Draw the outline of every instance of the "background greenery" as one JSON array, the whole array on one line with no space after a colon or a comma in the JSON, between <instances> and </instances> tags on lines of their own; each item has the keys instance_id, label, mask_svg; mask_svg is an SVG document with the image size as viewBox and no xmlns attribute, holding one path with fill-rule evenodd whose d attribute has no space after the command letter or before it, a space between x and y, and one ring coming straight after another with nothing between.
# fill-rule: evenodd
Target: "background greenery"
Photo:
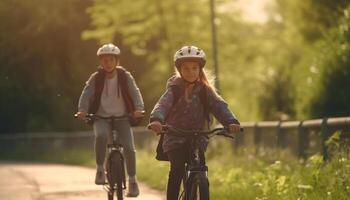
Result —
<instances>
[{"instance_id":1,"label":"background greenery","mask_svg":"<svg viewBox=\"0 0 350 200\"><path fill-rule=\"evenodd\" d=\"M98 64L95 54L98 47L103 43L112 42L118 45L122 51L122 64L133 73L142 92L148 114L164 89L166 80L173 72L172 55L181 45L192 44L199 46L205 50L208 56L208 69L212 69L212 57L209 0L191 0L180 2L175 0L155 1L136 0L132 2L125 0L63 0L59 1L47 0L23 1L19 0L1 0L0 5L0 122L0 133L38 131L64 131L81 129L81 124L75 122L72 115L76 110L78 99L85 82ZM325 117L348 116L350 112L350 98L349 21L350 0L270 0L267 9L269 18L264 24L244 20L239 10L231 7L233 0L216 0L218 40L218 56L222 94L241 121L292 119L304 119Z\"/></svg>"},{"instance_id":2,"label":"background greenery","mask_svg":"<svg viewBox=\"0 0 350 200\"><path fill-rule=\"evenodd\" d=\"M72 117L77 108L77 102L85 82L98 65L96 50L102 43L113 42L122 49L122 65L132 72L142 92L148 114L164 89L166 80L173 72L172 54L183 45L193 44L202 47L208 56L207 68L212 70L212 54L209 0L189 0L185 1L167 0L160 1L152 0L58 0L0 0L0 133L47 131L67 131L80 130L87 127ZM270 0L266 8L269 19L263 23L245 20L241 12L231 5L237 1L231 0L216 0L219 74L222 94L241 121L304 119L343 116L349 116L350 112L350 32L350 0ZM321 156L315 155L301 163L287 152L275 151L263 157L246 151L243 156L231 153L232 147L228 141L213 140L207 154L212 199L232 199L233 194L239 199L300 199L346 199L350 194L350 175L349 150L336 150L329 163L324 163ZM53 142L24 139L17 141L1 140L0 160L45 161L94 166L92 138L81 148L83 141ZM138 148L138 178L156 188L165 190L169 163L154 161L154 142Z\"/></svg>"}]
</instances>

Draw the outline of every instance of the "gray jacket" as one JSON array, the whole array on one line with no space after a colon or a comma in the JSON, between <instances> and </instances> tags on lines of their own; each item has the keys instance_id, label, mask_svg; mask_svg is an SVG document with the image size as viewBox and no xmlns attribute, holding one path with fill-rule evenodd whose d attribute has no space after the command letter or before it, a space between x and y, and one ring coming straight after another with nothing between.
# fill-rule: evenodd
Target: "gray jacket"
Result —
<instances>
[{"instance_id":1,"label":"gray jacket","mask_svg":"<svg viewBox=\"0 0 350 200\"><path fill-rule=\"evenodd\" d=\"M92 103L94 97L95 89L95 79L97 72L94 72L86 82L86 84L79 99L78 107L78 111L83 112L88 112L90 104ZM135 106L135 110L139 110L140 111L144 110L144 103L139 88L138 88L134 79L130 72L126 71L128 90L130 95L131 95L133 102Z\"/></svg>"}]
</instances>

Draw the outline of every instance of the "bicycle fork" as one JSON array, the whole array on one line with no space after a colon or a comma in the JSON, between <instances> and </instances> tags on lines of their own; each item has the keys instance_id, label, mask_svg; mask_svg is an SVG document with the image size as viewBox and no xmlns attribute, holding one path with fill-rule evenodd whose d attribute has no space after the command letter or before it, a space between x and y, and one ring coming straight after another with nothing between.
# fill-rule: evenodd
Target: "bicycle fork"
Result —
<instances>
[{"instance_id":1,"label":"bicycle fork","mask_svg":"<svg viewBox=\"0 0 350 200\"><path fill-rule=\"evenodd\" d=\"M199 183L198 182L200 177L205 177L205 179L208 179L208 167L205 165L199 165L195 166L191 165L187 165L185 168L185 173L186 171L184 182L184 200L192 200L193 197L191 193L193 192L193 187L197 188Z\"/></svg>"},{"instance_id":2,"label":"bicycle fork","mask_svg":"<svg viewBox=\"0 0 350 200\"><path fill-rule=\"evenodd\" d=\"M203 180L207 180L205 182L208 184L208 167L203 163L202 163L200 155L199 150L198 148L194 148L190 159L190 163L185 166L184 189L184 199L187 200L191 200L195 198L197 194L193 193L198 190L197 189L199 190L200 184L200 182L203 182ZM209 188L209 184L208 186L207 184L207 189Z\"/></svg>"}]
</instances>

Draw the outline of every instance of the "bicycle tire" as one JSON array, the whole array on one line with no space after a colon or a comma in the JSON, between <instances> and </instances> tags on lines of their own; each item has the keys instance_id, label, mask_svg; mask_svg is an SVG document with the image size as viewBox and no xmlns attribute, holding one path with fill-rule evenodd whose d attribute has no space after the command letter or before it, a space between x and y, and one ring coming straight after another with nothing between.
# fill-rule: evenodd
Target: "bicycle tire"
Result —
<instances>
[{"instance_id":1,"label":"bicycle tire","mask_svg":"<svg viewBox=\"0 0 350 200\"><path fill-rule=\"evenodd\" d=\"M207 176L203 173L196 173L188 178L188 179L185 197L186 200L209 200L209 184Z\"/></svg>"},{"instance_id":2,"label":"bicycle tire","mask_svg":"<svg viewBox=\"0 0 350 200\"><path fill-rule=\"evenodd\" d=\"M106 166L109 166L107 170L107 175L110 188L114 191L115 189L116 195L118 200L122 200L123 198L123 178L125 175L124 169L123 164L124 166L123 159L123 158L120 152L111 152L108 158L108 165Z\"/></svg>"},{"instance_id":3,"label":"bicycle tire","mask_svg":"<svg viewBox=\"0 0 350 200\"><path fill-rule=\"evenodd\" d=\"M114 192L110 193L108 191L108 200L113 200L114 199L113 194L114 196Z\"/></svg>"}]
</instances>

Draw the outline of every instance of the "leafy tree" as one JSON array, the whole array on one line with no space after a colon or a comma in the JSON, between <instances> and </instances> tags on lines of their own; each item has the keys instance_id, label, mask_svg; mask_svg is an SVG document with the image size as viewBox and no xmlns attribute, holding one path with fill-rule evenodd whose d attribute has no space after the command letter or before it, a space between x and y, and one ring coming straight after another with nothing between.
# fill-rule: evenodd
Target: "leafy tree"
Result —
<instances>
[{"instance_id":1,"label":"leafy tree","mask_svg":"<svg viewBox=\"0 0 350 200\"><path fill-rule=\"evenodd\" d=\"M319 74L319 82L318 88L314 91L314 95L310 103L310 110L311 116L318 117L329 117L348 116L350 112L350 105L349 107L350 96L349 92L350 86L350 48L349 44L350 40L350 18L349 14L350 10L350 6L346 9L344 9L344 15L339 21L338 25L330 30L323 41L318 45L319 49L318 59L316 64L322 70Z\"/></svg>"},{"instance_id":2,"label":"leafy tree","mask_svg":"<svg viewBox=\"0 0 350 200\"><path fill-rule=\"evenodd\" d=\"M83 33L84 38L96 39L102 42L113 41L116 35L120 36L120 40L116 42L124 47L129 47L134 56L145 56L147 68L139 69L138 73L143 75L138 77L141 83L142 91L148 91L144 97L149 110L151 108L159 97L164 88L166 80L173 72L173 55L177 49L184 45L196 45L202 47L207 52L209 69L211 65L211 36L209 8L209 1L185 1L180 3L174 0L162 1L148 1L146 2L141 0L135 1L131 4L127 1L107 1L97 0L89 10L92 20L92 28ZM225 19L229 14L222 14L217 21ZM229 1L220 1L219 5L224 4ZM129 59L132 57L125 57L124 60ZM223 52L227 52L225 46Z\"/></svg>"},{"instance_id":3,"label":"leafy tree","mask_svg":"<svg viewBox=\"0 0 350 200\"><path fill-rule=\"evenodd\" d=\"M268 118L282 112L292 118L301 119L317 117L322 117L321 115L311 111L314 103L322 99L326 94L319 91L323 86L328 78L319 75L325 66L325 58L335 61L333 66L336 68L340 67L344 69L340 63L340 57L328 55L326 58L324 53L318 53L325 51L320 48L320 44L330 46L329 32L336 27L339 19L342 15L344 9L350 2L341 0L335 1L312 1L314 0L298 1L276 1L274 10L280 17L279 21L281 26L273 29L278 31L275 43L278 46L273 46L275 51L272 58L272 69L278 72L276 77L267 82L260 98L260 109L262 109L263 118ZM343 103L338 108L330 106L324 106L328 108L332 107L333 112L339 112L340 107L347 108ZM342 94L333 99L341 101L348 99ZM332 45L335 48L326 47L331 51L335 51L336 45ZM332 40L343 40L338 38L333 34ZM324 112L324 108L316 106L320 112ZM264 105L269 105L269 109L268 107L264 112ZM277 103L278 100L284 99L281 103ZM284 105L282 109L277 105ZM346 115L345 108L342 115Z\"/></svg>"},{"instance_id":4,"label":"leafy tree","mask_svg":"<svg viewBox=\"0 0 350 200\"><path fill-rule=\"evenodd\" d=\"M39 0L30 1L6 0L0 2L1 31L0 38L0 48L5 50L0 55L1 68L0 89L0 108L6 112L0 112L0 132L10 132L44 130L64 130L75 126L72 120L66 116L71 116L75 107L78 88L78 83L82 82L79 74L85 74L86 65L90 65L96 61L86 56L95 54L90 52L91 46L95 46L95 43L81 42L80 33L88 24L84 12L90 1L83 2L76 0L53 1Z\"/></svg>"}]
</instances>

